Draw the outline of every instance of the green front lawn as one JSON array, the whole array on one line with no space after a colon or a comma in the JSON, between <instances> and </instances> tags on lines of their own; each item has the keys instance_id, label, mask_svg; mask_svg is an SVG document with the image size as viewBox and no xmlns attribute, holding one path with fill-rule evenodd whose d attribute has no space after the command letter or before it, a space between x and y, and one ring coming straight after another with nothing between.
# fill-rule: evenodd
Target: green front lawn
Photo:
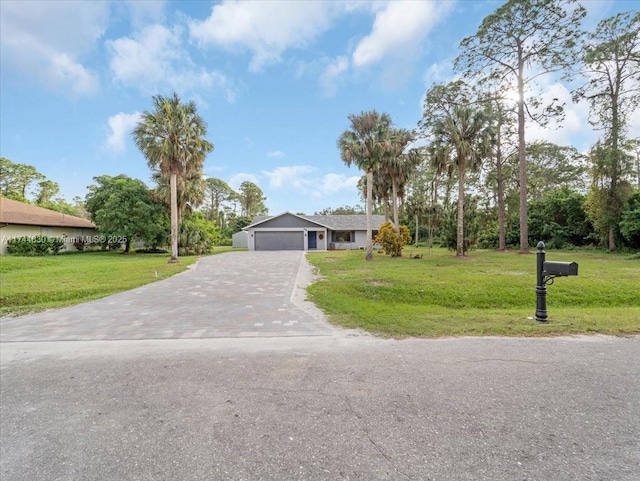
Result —
<instances>
[{"instance_id":1,"label":"green front lawn","mask_svg":"<svg viewBox=\"0 0 640 481\"><path fill-rule=\"evenodd\" d=\"M0 316L17 315L76 304L130 289L165 278L183 271L197 260L195 256L181 257L179 264L168 264L169 254L139 254L123 255L118 252L85 252L76 254L40 257L20 257L6 256L0 257ZM213 253L225 252L233 249L230 247L219 247Z\"/></svg>"},{"instance_id":2,"label":"green front lawn","mask_svg":"<svg viewBox=\"0 0 640 481\"><path fill-rule=\"evenodd\" d=\"M445 249L407 248L403 258L390 258L378 253L372 262L365 262L363 251L333 251L308 254L309 261L318 268L322 279L308 288L310 298L329 315L332 322L345 327L360 328L377 334L396 337L411 336L430 337L468 335L536 335L594 333L617 334L640 333L640 260L638 256L590 251L547 251L547 260L579 262L578 277L560 278L547 288L548 324L533 321L536 304L536 256L488 251L472 251L467 259L458 259ZM422 253L423 259L408 258Z\"/></svg>"}]
</instances>

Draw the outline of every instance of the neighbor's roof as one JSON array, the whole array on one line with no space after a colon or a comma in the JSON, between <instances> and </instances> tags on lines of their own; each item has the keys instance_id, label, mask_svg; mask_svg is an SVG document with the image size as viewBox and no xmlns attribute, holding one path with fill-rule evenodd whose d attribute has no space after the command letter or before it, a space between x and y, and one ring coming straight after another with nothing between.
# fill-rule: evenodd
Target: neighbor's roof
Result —
<instances>
[{"instance_id":1,"label":"neighbor's roof","mask_svg":"<svg viewBox=\"0 0 640 481\"><path fill-rule=\"evenodd\" d=\"M333 230L366 230L367 226L366 215L296 215L296 216L327 227ZM288 214L292 214L289 212L285 212L275 216L256 216L250 225L244 228L253 227L268 220ZM384 220L384 215L372 215L372 229L377 231Z\"/></svg>"},{"instance_id":2,"label":"neighbor's roof","mask_svg":"<svg viewBox=\"0 0 640 481\"><path fill-rule=\"evenodd\" d=\"M39 207L10 199L4 197L0 197L0 224L31 225L53 227L86 228L96 228L95 224L86 219Z\"/></svg>"}]
</instances>

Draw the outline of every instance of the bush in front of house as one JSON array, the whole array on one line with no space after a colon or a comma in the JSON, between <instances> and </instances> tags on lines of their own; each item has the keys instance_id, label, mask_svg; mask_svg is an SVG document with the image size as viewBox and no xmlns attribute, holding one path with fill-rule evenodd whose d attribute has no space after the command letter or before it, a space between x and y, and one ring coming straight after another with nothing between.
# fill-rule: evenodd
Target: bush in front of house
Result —
<instances>
[{"instance_id":1,"label":"bush in front of house","mask_svg":"<svg viewBox=\"0 0 640 481\"><path fill-rule=\"evenodd\" d=\"M40 256L52 254L58 254L64 246L64 240L58 237L39 236L26 236L9 239L7 243L7 253L18 256Z\"/></svg>"},{"instance_id":2,"label":"bush in front of house","mask_svg":"<svg viewBox=\"0 0 640 481\"><path fill-rule=\"evenodd\" d=\"M373 242L382 246L386 254L392 257L402 257L402 248L411 242L411 235L407 226L403 225L400 226L400 232L399 236L391 223L388 222L381 225Z\"/></svg>"}]
</instances>

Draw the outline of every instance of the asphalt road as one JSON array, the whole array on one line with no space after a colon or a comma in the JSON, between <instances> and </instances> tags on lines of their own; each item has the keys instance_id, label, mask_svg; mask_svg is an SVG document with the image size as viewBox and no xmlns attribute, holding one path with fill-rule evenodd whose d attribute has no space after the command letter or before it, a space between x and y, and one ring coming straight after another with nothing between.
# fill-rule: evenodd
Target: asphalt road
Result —
<instances>
[{"instance_id":1,"label":"asphalt road","mask_svg":"<svg viewBox=\"0 0 640 481\"><path fill-rule=\"evenodd\" d=\"M46 342L16 342L0 344L0 477L1 481L110 480L599 480L638 481L640 477L640 338L589 337L529 339L476 338L392 341L360 336L339 335L310 337L222 339Z\"/></svg>"}]
</instances>

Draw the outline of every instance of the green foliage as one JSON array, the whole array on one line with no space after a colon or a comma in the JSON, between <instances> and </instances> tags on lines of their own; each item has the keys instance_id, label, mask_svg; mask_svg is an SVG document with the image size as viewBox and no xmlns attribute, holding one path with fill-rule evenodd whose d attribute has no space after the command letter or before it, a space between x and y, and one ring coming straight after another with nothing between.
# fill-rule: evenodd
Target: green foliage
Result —
<instances>
[{"instance_id":1,"label":"green foliage","mask_svg":"<svg viewBox=\"0 0 640 481\"><path fill-rule=\"evenodd\" d=\"M463 247L463 254L477 247L480 233L480 217L477 204L477 198L473 196L466 196L464 203L463 213L464 231L464 235L462 243ZM442 247L458 252L460 247L460 241L458 238L458 211L451 209L446 214L442 228L440 238Z\"/></svg>"},{"instance_id":2,"label":"green foliage","mask_svg":"<svg viewBox=\"0 0 640 481\"><path fill-rule=\"evenodd\" d=\"M265 215L268 213L268 209L264 203L267 199L259 186L252 182L248 181L244 181L240 186L236 196L240 204L242 212L242 216L252 218L257 215Z\"/></svg>"},{"instance_id":3,"label":"green foliage","mask_svg":"<svg viewBox=\"0 0 640 481\"><path fill-rule=\"evenodd\" d=\"M51 180L43 180L38 183L38 188L35 200L36 204L41 205L49 202L53 197L59 193L59 185Z\"/></svg>"},{"instance_id":4,"label":"green foliage","mask_svg":"<svg viewBox=\"0 0 640 481\"><path fill-rule=\"evenodd\" d=\"M108 238L120 238L124 240L125 246L125 252L129 252L130 245L137 238L142 238L149 247L157 247L165 243L168 229L168 218L162 206L153 201L150 191L142 181L123 175L113 177L106 175L94 177L96 184L88 187L89 191L86 198L86 207L97 226L100 234Z\"/></svg>"},{"instance_id":5,"label":"green foliage","mask_svg":"<svg viewBox=\"0 0 640 481\"><path fill-rule=\"evenodd\" d=\"M38 172L35 167L25 164L17 164L4 157L0 157L0 195L23 202L26 201L27 188L33 183L39 181L44 180L45 176Z\"/></svg>"},{"instance_id":6,"label":"green foliage","mask_svg":"<svg viewBox=\"0 0 640 481\"><path fill-rule=\"evenodd\" d=\"M373 242L382 246L386 254L392 257L401 257L403 247L411 242L411 235L407 226L403 225L400 226L400 235L397 234L395 229L391 223L387 222L381 225Z\"/></svg>"},{"instance_id":7,"label":"green foliage","mask_svg":"<svg viewBox=\"0 0 640 481\"><path fill-rule=\"evenodd\" d=\"M218 229L214 223L205 219L201 213L197 213L184 219L181 225L179 240L179 255L198 255L209 254L220 239L220 234Z\"/></svg>"},{"instance_id":8,"label":"green foliage","mask_svg":"<svg viewBox=\"0 0 640 481\"><path fill-rule=\"evenodd\" d=\"M223 180L216 178L207 178L205 181L205 192L207 207L207 216L209 220L216 221L221 227L224 219L222 208L223 203L231 199L234 195L238 196L229 185Z\"/></svg>"},{"instance_id":9,"label":"green foliage","mask_svg":"<svg viewBox=\"0 0 640 481\"><path fill-rule=\"evenodd\" d=\"M620 225L620 231L627 246L633 249L640 249L640 192L637 192L629 198L626 209L622 213Z\"/></svg>"},{"instance_id":10,"label":"green foliage","mask_svg":"<svg viewBox=\"0 0 640 481\"><path fill-rule=\"evenodd\" d=\"M228 218L225 229L221 232L221 236L225 238L232 238L232 235L241 231L245 227L251 224L252 220L251 218L244 216L237 216L233 214Z\"/></svg>"},{"instance_id":11,"label":"green foliage","mask_svg":"<svg viewBox=\"0 0 640 481\"><path fill-rule=\"evenodd\" d=\"M584 157L572 146L561 146L547 142L533 142L526 145L526 150L528 169L528 194L530 199L539 199L548 193L563 187L575 190L584 191L587 166Z\"/></svg>"},{"instance_id":12,"label":"green foliage","mask_svg":"<svg viewBox=\"0 0 640 481\"><path fill-rule=\"evenodd\" d=\"M366 215L365 211L362 206L358 205L351 206L345 205L340 207L334 208L328 207L319 211L314 214L316 215Z\"/></svg>"},{"instance_id":13,"label":"green foliage","mask_svg":"<svg viewBox=\"0 0 640 481\"><path fill-rule=\"evenodd\" d=\"M52 254L58 254L64 246L64 242L63 238L44 236L39 235L34 237L26 236L9 239L7 243L7 253L18 256L42 256Z\"/></svg>"},{"instance_id":14,"label":"green foliage","mask_svg":"<svg viewBox=\"0 0 640 481\"><path fill-rule=\"evenodd\" d=\"M50 249L53 254L57 254L63 249L64 245L64 241L62 238L58 237L51 237L50 240Z\"/></svg>"},{"instance_id":15,"label":"green foliage","mask_svg":"<svg viewBox=\"0 0 640 481\"><path fill-rule=\"evenodd\" d=\"M593 226L587 217L584 208L585 196L571 190L566 186L548 193L540 199L529 203L529 241L531 245L536 245L538 241L543 241L547 247L557 249L569 246L582 246L588 243L588 237L593 230Z\"/></svg>"}]
</instances>

